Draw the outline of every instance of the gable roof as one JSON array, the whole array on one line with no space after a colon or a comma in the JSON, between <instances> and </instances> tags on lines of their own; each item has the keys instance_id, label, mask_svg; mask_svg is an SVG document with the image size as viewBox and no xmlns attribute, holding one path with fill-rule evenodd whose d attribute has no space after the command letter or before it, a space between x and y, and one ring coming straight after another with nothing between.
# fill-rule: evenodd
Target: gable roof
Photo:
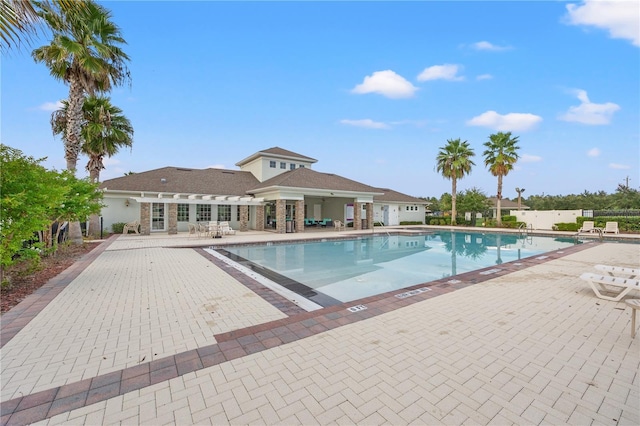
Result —
<instances>
[{"instance_id":1,"label":"gable roof","mask_svg":"<svg viewBox=\"0 0 640 426\"><path fill-rule=\"evenodd\" d=\"M397 202L401 203L422 204L426 205L431 203L425 200L405 194L386 188L377 188L379 192L383 192L383 195L378 195L374 196L374 202Z\"/></svg>"},{"instance_id":2,"label":"gable roof","mask_svg":"<svg viewBox=\"0 0 640 426\"><path fill-rule=\"evenodd\" d=\"M133 174L103 181L100 185L101 189L117 191L158 192L194 194L231 195L245 196L249 189L257 185L259 181L250 172L212 168L206 169L195 169L171 167L157 169Z\"/></svg>"},{"instance_id":3,"label":"gable roof","mask_svg":"<svg viewBox=\"0 0 640 426\"><path fill-rule=\"evenodd\" d=\"M318 161L313 158L309 157L278 147L272 147L255 153L248 157L236 163L235 165L240 167L243 165L263 156L274 158L279 158L291 160L299 160L310 163L314 163Z\"/></svg>"},{"instance_id":4,"label":"gable roof","mask_svg":"<svg viewBox=\"0 0 640 426\"><path fill-rule=\"evenodd\" d=\"M505 198L504 197L501 201L501 209L517 209L518 207L518 203ZM494 209L497 208L497 197L488 197L488 200L491 202ZM530 209L530 207L526 206L523 203L521 206L522 209Z\"/></svg>"},{"instance_id":5,"label":"gable roof","mask_svg":"<svg viewBox=\"0 0 640 426\"><path fill-rule=\"evenodd\" d=\"M298 168L286 172L269 179L253 187L251 191L257 191L261 189L272 187L285 187L300 188L321 189L343 191L369 193L381 193L377 188L333 174L319 172L306 168Z\"/></svg>"}]
</instances>

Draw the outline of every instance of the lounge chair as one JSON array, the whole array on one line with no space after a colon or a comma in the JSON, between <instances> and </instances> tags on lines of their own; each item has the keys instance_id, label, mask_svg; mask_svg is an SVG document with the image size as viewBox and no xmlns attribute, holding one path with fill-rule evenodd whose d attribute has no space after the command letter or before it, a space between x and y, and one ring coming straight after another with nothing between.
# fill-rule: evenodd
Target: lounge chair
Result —
<instances>
[{"instance_id":1,"label":"lounge chair","mask_svg":"<svg viewBox=\"0 0 640 426\"><path fill-rule=\"evenodd\" d=\"M198 234L197 226L196 225L192 223L188 223L188 232L190 236L193 235L195 235L194 236Z\"/></svg>"},{"instance_id":2,"label":"lounge chair","mask_svg":"<svg viewBox=\"0 0 640 426\"><path fill-rule=\"evenodd\" d=\"M618 234L619 232L618 226L618 222L612 222L614 221L610 222L606 222L605 229L604 227L603 233L611 233Z\"/></svg>"},{"instance_id":3,"label":"lounge chair","mask_svg":"<svg viewBox=\"0 0 640 426\"><path fill-rule=\"evenodd\" d=\"M582 227L577 231L580 232L589 232L591 233L596 232L594 221L584 221Z\"/></svg>"},{"instance_id":4,"label":"lounge chair","mask_svg":"<svg viewBox=\"0 0 640 426\"><path fill-rule=\"evenodd\" d=\"M128 231L132 231L136 234L139 234L139 228L140 224L139 221L134 221L132 222L126 223L123 228L123 234L127 234L130 232Z\"/></svg>"},{"instance_id":5,"label":"lounge chair","mask_svg":"<svg viewBox=\"0 0 640 426\"><path fill-rule=\"evenodd\" d=\"M599 264L594 266L597 270L601 271L606 272L611 276L623 276L623 278L636 278L640 273L640 269L636 268L621 267L617 266L603 265Z\"/></svg>"},{"instance_id":6,"label":"lounge chair","mask_svg":"<svg viewBox=\"0 0 640 426\"><path fill-rule=\"evenodd\" d=\"M334 226L336 231L346 230L346 225L342 222L338 220L334 221Z\"/></svg>"},{"instance_id":7,"label":"lounge chair","mask_svg":"<svg viewBox=\"0 0 640 426\"><path fill-rule=\"evenodd\" d=\"M596 296L602 299L614 301L619 301L632 290L640 290L640 280L606 275L602 275L586 272L581 275L580 278L589 282ZM613 295L606 295L602 293L610 293Z\"/></svg>"},{"instance_id":8,"label":"lounge chair","mask_svg":"<svg viewBox=\"0 0 640 426\"><path fill-rule=\"evenodd\" d=\"M228 222L220 222L218 230L223 235L231 235L235 234L235 230L233 230Z\"/></svg>"}]
</instances>

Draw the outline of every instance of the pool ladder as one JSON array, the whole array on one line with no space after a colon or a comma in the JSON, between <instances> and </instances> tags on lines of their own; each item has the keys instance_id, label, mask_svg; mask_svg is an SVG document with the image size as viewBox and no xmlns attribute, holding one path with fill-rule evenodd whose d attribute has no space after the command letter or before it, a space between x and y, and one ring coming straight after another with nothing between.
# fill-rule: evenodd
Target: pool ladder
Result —
<instances>
[{"instance_id":1,"label":"pool ladder","mask_svg":"<svg viewBox=\"0 0 640 426\"><path fill-rule=\"evenodd\" d=\"M525 237L529 235L529 233L533 231L533 229L532 224L527 225L526 223L523 223L519 225L518 229L520 237Z\"/></svg>"}]
</instances>

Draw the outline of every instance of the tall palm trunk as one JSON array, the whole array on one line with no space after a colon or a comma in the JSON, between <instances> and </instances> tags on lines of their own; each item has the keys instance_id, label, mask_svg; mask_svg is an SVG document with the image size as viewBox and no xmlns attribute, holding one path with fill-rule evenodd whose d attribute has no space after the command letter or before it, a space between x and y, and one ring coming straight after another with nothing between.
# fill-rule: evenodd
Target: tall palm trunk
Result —
<instances>
[{"instance_id":1,"label":"tall palm trunk","mask_svg":"<svg viewBox=\"0 0 640 426\"><path fill-rule=\"evenodd\" d=\"M457 223L456 219L457 215L456 205L457 193L457 180L455 176L455 174L452 178L452 212L451 225L456 225Z\"/></svg>"},{"instance_id":2,"label":"tall palm trunk","mask_svg":"<svg viewBox=\"0 0 640 426\"><path fill-rule=\"evenodd\" d=\"M90 179L93 184L99 182L99 178L100 172L102 165L101 157L92 155L89 161L87 168L89 171ZM96 238L100 237L100 216L97 214L92 214L89 219L88 230L88 234L93 237Z\"/></svg>"},{"instance_id":3,"label":"tall palm trunk","mask_svg":"<svg viewBox=\"0 0 640 426\"><path fill-rule=\"evenodd\" d=\"M497 209L497 225L500 226L502 225L501 209L502 189L503 184L502 183L502 175L498 175L497 199L496 207Z\"/></svg>"},{"instance_id":4,"label":"tall palm trunk","mask_svg":"<svg viewBox=\"0 0 640 426\"><path fill-rule=\"evenodd\" d=\"M77 167L77 163L81 145L81 130L83 114L82 109L84 98L84 91L77 76L71 73L70 80L69 104L67 114L68 123L66 128L65 153L65 157L67 164L67 169L75 174ZM69 225L69 238L73 244L83 244L83 239L80 222L71 222Z\"/></svg>"},{"instance_id":5,"label":"tall palm trunk","mask_svg":"<svg viewBox=\"0 0 640 426\"><path fill-rule=\"evenodd\" d=\"M68 101L67 119L68 121L66 128L66 137L64 141L65 147L65 157L67 164L67 169L75 173L82 142L81 137L81 133L83 114L82 108L84 101L84 91L77 77L70 77L70 95Z\"/></svg>"}]
</instances>

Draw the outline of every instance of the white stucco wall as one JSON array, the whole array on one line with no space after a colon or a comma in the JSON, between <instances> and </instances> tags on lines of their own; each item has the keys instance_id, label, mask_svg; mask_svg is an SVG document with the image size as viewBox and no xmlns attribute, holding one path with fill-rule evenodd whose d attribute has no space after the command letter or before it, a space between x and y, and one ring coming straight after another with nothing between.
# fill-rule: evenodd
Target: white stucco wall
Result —
<instances>
[{"instance_id":1,"label":"white stucco wall","mask_svg":"<svg viewBox=\"0 0 640 426\"><path fill-rule=\"evenodd\" d=\"M582 210L562 210L540 211L524 211L512 210L509 215L516 216L517 221L525 222L528 226L532 226L534 230L552 230L552 228L555 223L577 223L577 216L582 216Z\"/></svg>"}]
</instances>

